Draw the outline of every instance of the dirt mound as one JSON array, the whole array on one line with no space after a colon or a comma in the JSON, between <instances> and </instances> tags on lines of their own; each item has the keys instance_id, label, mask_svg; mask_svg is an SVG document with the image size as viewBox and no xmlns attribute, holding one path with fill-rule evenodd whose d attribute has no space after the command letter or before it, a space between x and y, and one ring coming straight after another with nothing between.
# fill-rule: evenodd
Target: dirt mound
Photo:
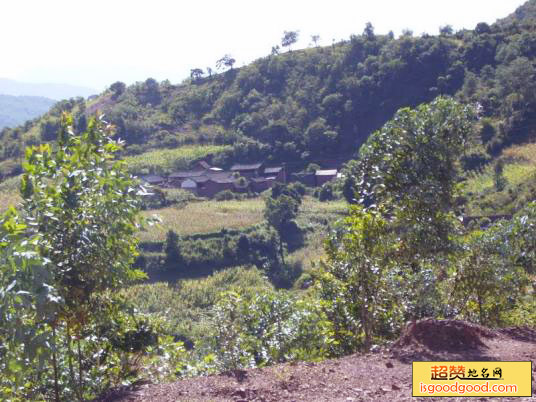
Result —
<instances>
[{"instance_id":1,"label":"dirt mound","mask_svg":"<svg viewBox=\"0 0 536 402\"><path fill-rule=\"evenodd\" d=\"M496 336L492 331L486 328L460 320L446 320L426 319L409 323L403 331L399 339L393 346L395 348L400 348L412 345L421 345L433 351L463 351L477 349L485 346L482 337L489 338Z\"/></svg>"}]
</instances>

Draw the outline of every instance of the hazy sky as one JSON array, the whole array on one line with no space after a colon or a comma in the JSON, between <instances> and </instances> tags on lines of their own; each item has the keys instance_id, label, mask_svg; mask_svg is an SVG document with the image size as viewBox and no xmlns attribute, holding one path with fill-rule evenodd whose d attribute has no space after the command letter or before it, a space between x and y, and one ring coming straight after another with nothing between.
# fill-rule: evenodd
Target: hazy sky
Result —
<instances>
[{"instance_id":1,"label":"hazy sky","mask_svg":"<svg viewBox=\"0 0 536 402\"><path fill-rule=\"evenodd\" d=\"M397 35L404 29L411 29L416 35L425 32L436 34L440 25L451 24L455 29L472 28L480 21L491 23L513 12L525 0L306 0L207 0L203 1L155 0L0 0L0 37L2 41L2 61L0 65L0 77L32 82L51 82L77 84L101 90L118 80L130 83L151 77L176 83L187 77L191 68L214 67L215 61L228 52L242 65L269 53L272 46L279 43L284 30L300 30L300 40L296 47L309 46L311 34L320 34L322 44L329 44L334 40L346 39L352 34L361 33L367 20L373 23L376 33L386 33L392 29Z\"/></svg>"}]
</instances>

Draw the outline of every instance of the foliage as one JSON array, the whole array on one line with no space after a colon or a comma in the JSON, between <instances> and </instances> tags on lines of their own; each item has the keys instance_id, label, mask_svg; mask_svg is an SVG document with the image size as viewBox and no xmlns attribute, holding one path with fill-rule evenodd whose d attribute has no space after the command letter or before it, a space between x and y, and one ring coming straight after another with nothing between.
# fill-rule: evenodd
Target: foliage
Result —
<instances>
[{"instance_id":1,"label":"foliage","mask_svg":"<svg viewBox=\"0 0 536 402\"><path fill-rule=\"evenodd\" d=\"M282 235L283 237L283 232L291 223L296 218L299 208L299 204L296 199L288 195L282 193L276 198L270 197L266 198L266 205L264 213L265 218L268 224L274 228L279 233L279 250L281 259L284 264L284 249Z\"/></svg>"},{"instance_id":2,"label":"foliage","mask_svg":"<svg viewBox=\"0 0 536 402\"><path fill-rule=\"evenodd\" d=\"M186 170L191 162L203 158L210 154L215 154L223 151L227 148L220 146L185 146L175 149L150 151L139 155L131 156L127 156L125 160L131 172L139 174L144 170L154 173L159 173L168 172L172 170Z\"/></svg>"},{"instance_id":3,"label":"foliage","mask_svg":"<svg viewBox=\"0 0 536 402\"><path fill-rule=\"evenodd\" d=\"M135 234L138 230L139 197L136 182L127 172L124 162L113 159L121 144L109 139L111 126L93 118L82 136L74 136L71 116L64 116L56 149L47 144L30 148L26 152L25 172L21 180L22 213L19 217L14 209L9 209L3 220L2 264L0 272L1 304L3 323L0 335L3 343L0 391L3 399L26 399L81 400L90 398L110 386L137 378L138 368L136 362L164 346L153 325L136 318L130 319L122 302L106 296L106 289L116 288L131 280L144 277L142 273L130 268L136 253ZM112 325L115 329L109 332L103 326ZM180 355L180 344L175 344L175 349ZM154 362L160 359L153 354Z\"/></svg>"},{"instance_id":4,"label":"foliage","mask_svg":"<svg viewBox=\"0 0 536 402\"><path fill-rule=\"evenodd\" d=\"M471 234L466 243L466 251L464 257L458 261L453 292L453 301L463 317L490 326L495 326L503 324L508 312L521 301L526 292L528 281L527 272L515 262L515 257L519 255L519 249L512 249L516 240L515 233L510 223L502 222L482 231L477 231Z\"/></svg>"},{"instance_id":5,"label":"foliage","mask_svg":"<svg viewBox=\"0 0 536 402\"><path fill-rule=\"evenodd\" d=\"M380 205L387 208L387 213L392 214L393 225L402 228L405 248L415 254L423 256L430 255L451 248L451 235L455 229L455 220L452 214L459 193L458 176L460 171L458 160L470 138L472 118L471 109L451 99L440 97L429 104L420 106L414 110L407 108L399 110L391 121L370 137L360 154L352 179L356 183L355 198L364 206L372 209Z\"/></svg>"},{"instance_id":6,"label":"foliage","mask_svg":"<svg viewBox=\"0 0 536 402\"><path fill-rule=\"evenodd\" d=\"M267 292L256 295L242 295L236 292L226 292L215 308L215 330L211 343L217 366L222 370L256 367L293 360L318 360L328 355L330 344L330 324L324 317L315 300L299 299L281 291L278 292Z\"/></svg>"},{"instance_id":7,"label":"foliage","mask_svg":"<svg viewBox=\"0 0 536 402\"><path fill-rule=\"evenodd\" d=\"M366 211L357 206L352 206L348 217L344 219L344 230L337 239L332 239L326 246L327 260L322 263L322 269L316 273L317 287L326 313L334 328L334 336L339 353L349 353L361 346L368 350L379 337L389 337L396 333L403 317L403 308L397 303L398 281L389 257L393 254L396 244L388 233L389 225L380 212Z\"/></svg>"},{"instance_id":8,"label":"foliage","mask_svg":"<svg viewBox=\"0 0 536 402\"><path fill-rule=\"evenodd\" d=\"M359 347L370 348L372 341L395 335L405 319L445 313L447 308L442 304L447 290L440 285L440 279L446 277L449 260L458 250L457 236L460 230L453 215L459 170L457 161L463 150L471 129L471 114L467 108L448 98L439 98L428 105L422 105L414 110L407 108L398 111L393 120L372 135L362 149L358 161L347 167L349 183L355 183L354 195L360 205L352 206L338 233L331 238L326 247L328 258L317 274L317 286L329 319L334 325L335 337L342 353L348 353Z\"/></svg>"}]
</instances>

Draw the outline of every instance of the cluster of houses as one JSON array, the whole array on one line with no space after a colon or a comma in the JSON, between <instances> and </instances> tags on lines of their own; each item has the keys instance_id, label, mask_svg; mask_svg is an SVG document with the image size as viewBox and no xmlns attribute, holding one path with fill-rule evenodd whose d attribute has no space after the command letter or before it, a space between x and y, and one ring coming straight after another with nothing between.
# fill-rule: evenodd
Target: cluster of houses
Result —
<instances>
[{"instance_id":1,"label":"cluster of houses","mask_svg":"<svg viewBox=\"0 0 536 402\"><path fill-rule=\"evenodd\" d=\"M233 165L228 172L213 166L205 161L197 161L190 170L171 173L167 176L151 175L141 177L143 181L150 185L171 188L180 188L192 192L198 196L211 198L218 193L227 190L234 192L255 192L259 193L270 188L276 183L286 183L288 180L285 166L279 166L267 167L264 163L238 164ZM337 177L337 169L321 170L307 174L292 174L289 180L301 182L311 187L324 185L324 183Z\"/></svg>"}]
</instances>

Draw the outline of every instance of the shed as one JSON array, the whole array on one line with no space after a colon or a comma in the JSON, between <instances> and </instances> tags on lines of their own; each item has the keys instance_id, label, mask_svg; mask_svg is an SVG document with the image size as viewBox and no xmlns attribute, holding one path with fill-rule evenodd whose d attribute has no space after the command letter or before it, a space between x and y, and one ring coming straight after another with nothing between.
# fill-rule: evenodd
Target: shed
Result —
<instances>
[{"instance_id":1,"label":"shed","mask_svg":"<svg viewBox=\"0 0 536 402\"><path fill-rule=\"evenodd\" d=\"M332 169L328 170L318 170L315 172L316 184L317 186L321 186L325 183L334 179L337 175L337 169Z\"/></svg>"},{"instance_id":2,"label":"shed","mask_svg":"<svg viewBox=\"0 0 536 402\"><path fill-rule=\"evenodd\" d=\"M198 161L193 164L193 168L197 170L207 170L211 168L211 166L210 164L203 160L199 161Z\"/></svg>"}]
</instances>

